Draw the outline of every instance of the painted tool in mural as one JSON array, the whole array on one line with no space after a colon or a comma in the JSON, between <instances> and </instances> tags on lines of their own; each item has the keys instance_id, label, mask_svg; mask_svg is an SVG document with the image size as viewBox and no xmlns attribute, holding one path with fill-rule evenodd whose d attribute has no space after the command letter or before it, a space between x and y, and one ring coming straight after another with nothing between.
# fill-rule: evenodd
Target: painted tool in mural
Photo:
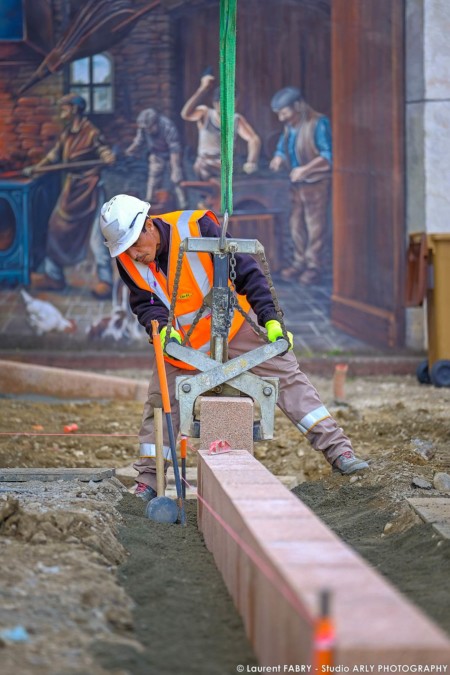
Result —
<instances>
[{"instance_id":1,"label":"painted tool in mural","mask_svg":"<svg viewBox=\"0 0 450 675\"><path fill-rule=\"evenodd\" d=\"M318 283L324 270L327 239L328 207L331 187L331 164L332 160L331 129L328 118L312 109L306 102L297 87L289 86L278 91L273 97L271 103L272 110L285 125L270 165L272 171L278 171L283 167L288 167L290 172L292 207L290 217L290 230L294 246L291 266L284 269L280 276L286 280L297 278L302 284L309 285Z\"/></svg>"},{"instance_id":2,"label":"painted tool in mural","mask_svg":"<svg viewBox=\"0 0 450 675\"><path fill-rule=\"evenodd\" d=\"M72 61L96 54L112 46L124 38L134 26L139 19L160 4L160 0L155 0L139 10L133 9L133 3L129 0L91 0L84 5L71 22L69 27L32 76L19 91L19 95L22 94L35 84L44 78L60 70L66 64Z\"/></svg>"}]
</instances>

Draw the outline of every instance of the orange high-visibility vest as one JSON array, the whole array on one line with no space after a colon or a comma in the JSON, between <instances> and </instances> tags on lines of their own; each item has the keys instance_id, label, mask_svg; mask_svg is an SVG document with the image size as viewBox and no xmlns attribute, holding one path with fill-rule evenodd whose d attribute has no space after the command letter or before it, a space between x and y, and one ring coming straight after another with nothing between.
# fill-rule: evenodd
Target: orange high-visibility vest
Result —
<instances>
[{"instance_id":1,"label":"orange high-visibility vest","mask_svg":"<svg viewBox=\"0 0 450 675\"><path fill-rule=\"evenodd\" d=\"M170 237L167 278L161 271L157 271L154 262L147 266L134 260L125 252L118 256L122 265L130 277L139 288L155 293L169 311L177 266L180 243L187 237L202 237L198 221L206 214L219 225L217 218L211 211L195 211L180 211L154 216L170 225ZM212 287L213 281L213 262L209 253L184 253L178 288L173 326L183 336L187 333L205 297ZM209 353L210 345L211 311L207 308L190 336L189 345L194 349ZM228 341L234 337L244 321L244 317L235 310L230 327ZM165 355L166 361L180 368L191 370L196 368ZM250 306L245 296L236 295L239 304L245 312L249 311Z\"/></svg>"}]
</instances>

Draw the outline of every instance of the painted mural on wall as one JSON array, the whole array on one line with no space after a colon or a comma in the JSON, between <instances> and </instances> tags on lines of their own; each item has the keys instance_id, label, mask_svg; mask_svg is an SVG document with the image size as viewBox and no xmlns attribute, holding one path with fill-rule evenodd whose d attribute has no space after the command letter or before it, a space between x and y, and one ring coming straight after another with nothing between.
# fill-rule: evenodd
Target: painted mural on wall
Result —
<instances>
[{"instance_id":1,"label":"painted mural on wall","mask_svg":"<svg viewBox=\"0 0 450 675\"><path fill-rule=\"evenodd\" d=\"M7 298L11 311L28 315L28 333L20 344L31 344L34 336L45 342L55 330L70 334L72 340L94 341L106 337L128 341L146 340L144 332L135 327L118 274L104 245L98 222L101 205L115 194L126 193L150 202L153 214L188 208L209 208L220 213L220 104L218 83L218 0L132 2L128 0L37 0L33 4L0 0L0 103L3 122L0 137L0 297ZM330 59L330 2L305 2L279 4L270 22L272 0L255 16L253 0L241 0L239 26L247 37L254 32L280 38L290 31L279 52L289 57L287 61L255 48L259 41L238 45L238 58L235 130L234 212L229 229L236 236L259 239L265 247L273 275L283 297L324 298L320 311L328 323L333 277L331 203L332 166ZM0 327L4 343L21 332L18 321L4 315ZM45 307L46 302L62 315L62 321L44 322ZM200 22L205 28L203 40L192 39L192 30ZM296 326L302 326L300 303ZM333 348L332 340L317 347Z\"/></svg>"}]
</instances>

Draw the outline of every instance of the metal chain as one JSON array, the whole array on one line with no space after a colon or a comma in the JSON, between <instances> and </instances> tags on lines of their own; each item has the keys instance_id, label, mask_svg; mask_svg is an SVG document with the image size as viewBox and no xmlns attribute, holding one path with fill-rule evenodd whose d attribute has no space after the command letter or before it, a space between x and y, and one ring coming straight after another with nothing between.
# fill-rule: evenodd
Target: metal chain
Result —
<instances>
[{"instance_id":1,"label":"metal chain","mask_svg":"<svg viewBox=\"0 0 450 675\"><path fill-rule=\"evenodd\" d=\"M183 339L182 344L183 346L188 343L192 334L194 330L201 318L207 306L206 300L204 300L193 321L187 333Z\"/></svg>"},{"instance_id":2,"label":"metal chain","mask_svg":"<svg viewBox=\"0 0 450 675\"><path fill-rule=\"evenodd\" d=\"M269 342L267 335L257 323L250 318L249 314L242 309L237 299L235 283L236 279L236 260L235 256L236 250L231 243L229 248L230 252L230 287L231 293L230 300L229 327L231 323L233 311L237 310L256 332L265 342ZM263 247L258 253L264 275L267 281L279 322L281 326L283 337L289 342L287 331L284 321L284 314L280 306L271 275ZM179 284L181 273L183 257L185 250L184 244L181 243L179 249L171 303L170 307L163 351L165 351L170 338L170 328L172 325L174 317ZM187 333L184 337L182 343L184 346L188 342L193 332L204 312L207 306L204 300Z\"/></svg>"},{"instance_id":3,"label":"metal chain","mask_svg":"<svg viewBox=\"0 0 450 675\"><path fill-rule=\"evenodd\" d=\"M245 310L242 309L237 299L235 284L236 276L236 260L235 255L236 249L231 243L229 247L230 253L230 272L229 277L231 282L230 287L231 292L230 303L230 324L231 326L232 315L235 308L260 336L267 342L269 342L267 336L257 324L253 321Z\"/></svg>"},{"instance_id":4,"label":"metal chain","mask_svg":"<svg viewBox=\"0 0 450 675\"><path fill-rule=\"evenodd\" d=\"M231 305L231 310L236 309L252 327L255 331L265 342L269 343L267 335L257 323L250 318L249 314L242 309L237 300L235 284L236 274L236 267L235 250L230 244L230 271L231 289L232 293L230 305ZM283 337L289 342L287 334L287 330L284 323L284 314L280 306L271 275L268 263L265 254L264 249L257 254L261 261L263 272L267 280L274 305L282 330Z\"/></svg>"}]
</instances>

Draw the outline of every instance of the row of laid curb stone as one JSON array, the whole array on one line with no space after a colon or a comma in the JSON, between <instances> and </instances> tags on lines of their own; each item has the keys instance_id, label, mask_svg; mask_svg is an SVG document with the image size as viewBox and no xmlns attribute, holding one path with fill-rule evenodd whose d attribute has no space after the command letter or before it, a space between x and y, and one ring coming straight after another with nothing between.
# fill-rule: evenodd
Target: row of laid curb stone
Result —
<instances>
[{"instance_id":1,"label":"row of laid curb stone","mask_svg":"<svg viewBox=\"0 0 450 675\"><path fill-rule=\"evenodd\" d=\"M450 643L443 631L428 618L320 521L310 509L289 491L259 462L246 450L236 450L228 454L215 456L202 449L199 453L199 527L240 613L260 664L267 667L311 663L314 618L318 611L320 593L326 588L332 595L332 614L336 630L335 664L345 673L353 666L368 672L371 667L385 665L385 672L400 672L391 668L403 668L405 673L419 666L444 665L450 661Z\"/></svg>"}]
</instances>

